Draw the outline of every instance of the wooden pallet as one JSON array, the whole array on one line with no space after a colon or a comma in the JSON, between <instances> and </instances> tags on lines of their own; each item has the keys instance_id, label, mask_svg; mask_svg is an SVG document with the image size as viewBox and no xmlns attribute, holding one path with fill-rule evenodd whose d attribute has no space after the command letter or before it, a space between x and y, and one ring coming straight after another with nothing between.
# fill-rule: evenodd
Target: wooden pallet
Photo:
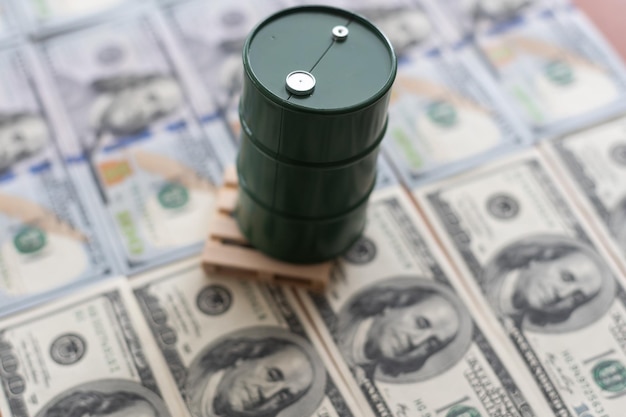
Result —
<instances>
[{"instance_id":1,"label":"wooden pallet","mask_svg":"<svg viewBox=\"0 0 626 417\"><path fill-rule=\"evenodd\" d=\"M232 216L237 203L238 193L238 182L236 169L232 167L226 170L224 176L224 184L218 192L216 211L210 225L209 237L205 244L202 256L202 266L207 274L215 274L254 279L264 283L289 285L316 291L322 291L328 284L331 268L331 262L309 265L292 264L270 258L252 247L241 233L235 220Z\"/></svg>"}]
</instances>

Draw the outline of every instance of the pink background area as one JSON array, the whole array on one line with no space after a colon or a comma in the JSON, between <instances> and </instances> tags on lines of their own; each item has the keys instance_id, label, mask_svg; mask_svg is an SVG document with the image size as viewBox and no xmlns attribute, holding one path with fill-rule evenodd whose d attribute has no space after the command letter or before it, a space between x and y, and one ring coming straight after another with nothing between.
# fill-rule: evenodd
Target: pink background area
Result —
<instances>
[{"instance_id":1,"label":"pink background area","mask_svg":"<svg viewBox=\"0 0 626 417\"><path fill-rule=\"evenodd\" d=\"M626 26L623 21L626 16L626 0L574 0L574 3L581 8L600 30L621 56L626 63Z\"/></svg>"}]
</instances>

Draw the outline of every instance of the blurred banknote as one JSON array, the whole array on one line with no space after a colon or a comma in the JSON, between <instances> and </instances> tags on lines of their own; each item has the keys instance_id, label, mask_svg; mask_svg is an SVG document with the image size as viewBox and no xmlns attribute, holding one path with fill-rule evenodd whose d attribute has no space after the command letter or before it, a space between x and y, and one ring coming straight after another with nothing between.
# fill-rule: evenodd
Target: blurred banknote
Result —
<instances>
[{"instance_id":1,"label":"blurred banknote","mask_svg":"<svg viewBox=\"0 0 626 417\"><path fill-rule=\"evenodd\" d=\"M556 5L556 2L562 0L500 0L496 1L490 0L438 0L435 4L441 7L441 11L446 13L449 20L448 24L453 26L446 29L450 31L454 31L457 36L465 36L475 34L482 34L491 30L497 25L506 24L518 19L531 15L539 13Z\"/></svg>"},{"instance_id":2,"label":"blurred banknote","mask_svg":"<svg viewBox=\"0 0 626 417\"><path fill-rule=\"evenodd\" d=\"M389 187L398 184L398 180L388 159L383 156L379 156L377 163L377 173L375 189L381 189Z\"/></svg>"},{"instance_id":3,"label":"blurred banknote","mask_svg":"<svg viewBox=\"0 0 626 417\"><path fill-rule=\"evenodd\" d=\"M16 29L15 24L14 17L11 13L12 9L9 0L0 0L0 38L5 37L10 34Z\"/></svg>"},{"instance_id":4,"label":"blurred banknote","mask_svg":"<svg viewBox=\"0 0 626 417\"><path fill-rule=\"evenodd\" d=\"M558 163L574 186L575 195L584 206L592 221L604 231L604 236L612 242L612 247L624 263L626 258L626 119L623 117L598 126L547 142L543 149L555 157Z\"/></svg>"},{"instance_id":5,"label":"blurred banknote","mask_svg":"<svg viewBox=\"0 0 626 417\"><path fill-rule=\"evenodd\" d=\"M451 1L439 3L453 20L457 27L473 33L477 52L475 56L485 67L488 73L494 77L524 120L539 136L557 134L584 125L620 108L626 103L626 76L623 65L587 19L572 7L547 7L549 2L513 0L504 2L480 0L471 2Z\"/></svg>"},{"instance_id":6,"label":"blurred banknote","mask_svg":"<svg viewBox=\"0 0 626 417\"><path fill-rule=\"evenodd\" d=\"M483 160L489 155L529 142L530 137L527 131L510 112L492 83L475 75L462 59L456 55L434 48L418 58L401 61L392 94L389 111L389 126L383 146L395 163L409 188L413 189L426 180L460 170Z\"/></svg>"},{"instance_id":7,"label":"blurred banknote","mask_svg":"<svg viewBox=\"0 0 626 417\"><path fill-rule=\"evenodd\" d=\"M19 0L13 2L22 19L26 26L27 30L36 32L44 29L65 27L81 20L95 17L103 13L111 11L122 6L128 8L134 3L145 2L142 0L37 0Z\"/></svg>"},{"instance_id":8,"label":"blurred banknote","mask_svg":"<svg viewBox=\"0 0 626 417\"><path fill-rule=\"evenodd\" d=\"M23 49L17 48L0 49L0 149L0 315L24 301L26 296L53 290L81 280L99 277L109 273L111 260L106 258L100 229L86 210L59 156L53 139L55 135L45 112L40 105L40 98L34 86L31 62Z\"/></svg>"},{"instance_id":9,"label":"blurred banknote","mask_svg":"<svg viewBox=\"0 0 626 417\"><path fill-rule=\"evenodd\" d=\"M109 282L105 285L54 303L48 306L0 322L0 361L2 366L0 374L0 413L4 417L131 417L178 417L176 406L170 408L164 399L171 395L171 387L157 378L157 372L147 355L153 348L142 340L140 331L134 322L141 320L129 290L126 281L121 279Z\"/></svg>"},{"instance_id":10,"label":"blurred banknote","mask_svg":"<svg viewBox=\"0 0 626 417\"><path fill-rule=\"evenodd\" d=\"M452 288L449 280L454 274L417 216L417 211L399 186L375 193L370 204L367 227L363 237L336 263L331 285L324 296L300 292L306 308L340 366L364 403L375 415L380 416L547 416L550 412L529 376L518 372L519 366L500 345L479 314Z\"/></svg>"},{"instance_id":11,"label":"blurred banknote","mask_svg":"<svg viewBox=\"0 0 626 417\"><path fill-rule=\"evenodd\" d=\"M576 215L538 152L530 151L498 162L477 171L436 184L418 192L419 201L462 274L464 284L491 312L492 322L501 326L535 378L556 416L571 417L587 415L620 416L626 403L626 292L616 280L616 269L586 224Z\"/></svg>"},{"instance_id":12,"label":"blurred banknote","mask_svg":"<svg viewBox=\"0 0 626 417\"><path fill-rule=\"evenodd\" d=\"M197 245L206 238L209 216L215 199L215 185L220 181L223 164L213 144L230 140L225 126L219 118L205 120L202 127L198 124L187 94L188 87L167 54L157 24L147 14L136 14L125 19L45 39L40 48L52 80L58 89L60 106L64 108L72 131L61 145L64 153L84 157L88 162L83 175L89 176L89 167L96 178L101 204L107 208L118 247L123 248L124 270L144 268Z\"/></svg>"},{"instance_id":13,"label":"blurred banknote","mask_svg":"<svg viewBox=\"0 0 626 417\"><path fill-rule=\"evenodd\" d=\"M195 417L223 417L270 416L291 417L326 416L331 417L360 416L330 361L300 312L292 295L278 288L271 288L235 279L207 278L198 264L198 259L134 281L135 294L170 371L177 384L178 391L190 414Z\"/></svg>"},{"instance_id":14,"label":"blurred banknote","mask_svg":"<svg viewBox=\"0 0 626 417\"><path fill-rule=\"evenodd\" d=\"M238 133L239 128L238 107L243 80L242 48L249 32L267 16L286 6L282 0L242 0L238 1L224 0L213 0L209 2L199 0L175 3L165 11L180 42L180 46L199 75L205 89L212 97L214 109L203 109L203 113L218 112L226 116L234 131Z\"/></svg>"}]
</instances>

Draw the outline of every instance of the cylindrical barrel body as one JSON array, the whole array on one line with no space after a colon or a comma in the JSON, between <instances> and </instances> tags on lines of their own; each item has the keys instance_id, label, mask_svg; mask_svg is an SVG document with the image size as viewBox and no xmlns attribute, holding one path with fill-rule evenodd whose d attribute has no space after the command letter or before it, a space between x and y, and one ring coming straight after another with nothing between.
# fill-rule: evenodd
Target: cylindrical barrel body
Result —
<instances>
[{"instance_id":1,"label":"cylindrical barrel body","mask_svg":"<svg viewBox=\"0 0 626 417\"><path fill-rule=\"evenodd\" d=\"M367 201L376 181L376 161L380 144L387 125L387 110L391 88L396 72L396 57L388 40L372 25L364 19L347 11L323 6L305 6L282 11L262 22L248 37L243 51L244 73L244 89L240 105L242 141L237 163L240 186L240 197L236 217L243 233L255 247L274 257L292 262L309 263L327 260L343 252L358 238L364 227Z\"/></svg>"}]
</instances>

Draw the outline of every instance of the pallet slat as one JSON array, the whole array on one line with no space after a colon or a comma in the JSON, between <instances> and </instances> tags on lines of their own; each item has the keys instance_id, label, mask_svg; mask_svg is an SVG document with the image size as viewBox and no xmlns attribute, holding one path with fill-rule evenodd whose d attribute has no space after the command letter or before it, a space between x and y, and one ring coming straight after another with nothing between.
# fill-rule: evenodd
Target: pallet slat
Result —
<instances>
[{"instance_id":1,"label":"pallet slat","mask_svg":"<svg viewBox=\"0 0 626 417\"><path fill-rule=\"evenodd\" d=\"M219 213L221 214L216 214L211 223L210 239L217 241L229 241L243 245L247 245L247 242L233 218L229 216Z\"/></svg>"},{"instance_id":2,"label":"pallet slat","mask_svg":"<svg viewBox=\"0 0 626 417\"><path fill-rule=\"evenodd\" d=\"M217 197L217 208L220 213L228 214L230 215L235 210L238 196L238 192L236 188L224 187L219 190Z\"/></svg>"},{"instance_id":3,"label":"pallet slat","mask_svg":"<svg viewBox=\"0 0 626 417\"><path fill-rule=\"evenodd\" d=\"M223 181L224 186L231 186L238 187L238 174L235 166L230 166L224 170Z\"/></svg>"},{"instance_id":4,"label":"pallet slat","mask_svg":"<svg viewBox=\"0 0 626 417\"><path fill-rule=\"evenodd\" d=\"M327 286L331 271L331 262L309 265L302 265L283 262L269 257L251 247L241 233L235 220L232 216L237 204L238 188L237 174L235 168L228 168L224 174L224 184L218 193L216 212L210 224L210 232L202 254L202 265L205 273L253 279L264 283L294 286L314 291L321 291Z\"/></svg>"}]
</instances>

